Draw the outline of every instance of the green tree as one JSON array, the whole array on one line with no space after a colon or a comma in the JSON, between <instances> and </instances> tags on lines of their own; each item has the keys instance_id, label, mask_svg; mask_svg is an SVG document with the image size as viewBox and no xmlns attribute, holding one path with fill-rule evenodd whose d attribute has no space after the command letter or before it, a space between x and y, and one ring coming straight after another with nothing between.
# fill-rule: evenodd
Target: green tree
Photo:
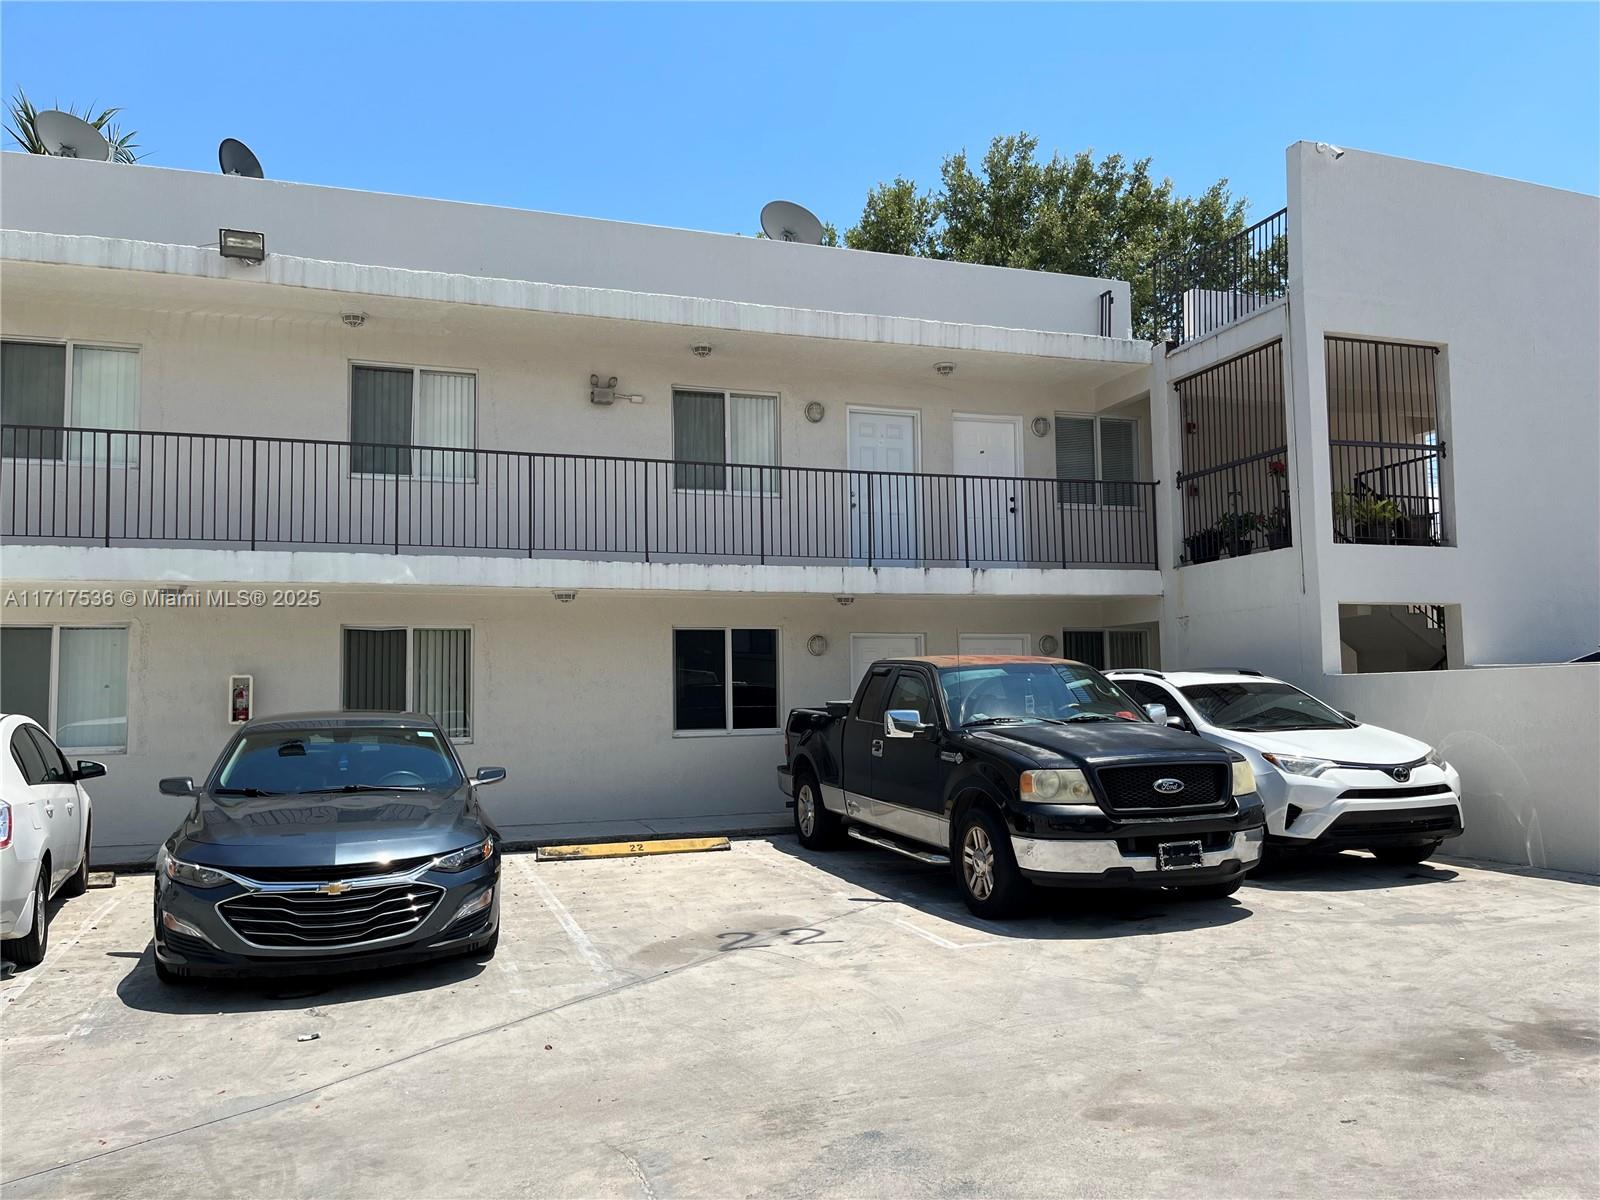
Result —
<instances>
[{"instance_id":1,"label":"green tree","mask_svg":"<svg viewBox=\"0 0 1600 1200\"><path fill-rule=\"evenodd\" d=\"M1154 338L1167 332L1181 316L1181 288L1191 286L1241 286L1220 281L1230 262L1227 241L1245 228L1246 201L1231 194L1223 178L1195 197L1177 195L1171 179L1154 180L1148 158L1130 162L1116 153L1097 160L1090 152L1039 159L1037 138L1025 133L996 137L975 167L964 150L944 159L939 190L919 194L915 182L902 178L875 187L867 196L860 222L845 234L846 246L1002 266L1124 279L1132 286L1135 336ZM1182 261L1187 269L1173 275L1174 286L1155 296L1152 281L1158 264ZM1252 264L1252 277L1274 272L1273 265ZM1187 267L1198 260L1199 279Z\"/></svg>"},{"instance_id":2,"label":"green tree","mask_svg":"<svg viewBox=\"0 0 1600 1200\"><path fill-rule=\"evenodd\" d=\"M123 132L113 120L121 110L115 107L104 109L96 117L93 104L79 112L68 106L62 110L85 120L107 138L112 147L112 162L134 163L144 156L134 153L140 148L133 140L138 134L134 131ZM38 113L19 85L15 96L9 105L10 122L6 126L6 131L21 149L32 154L49 154L37 128Z\"/></svg>"}]
</instances>

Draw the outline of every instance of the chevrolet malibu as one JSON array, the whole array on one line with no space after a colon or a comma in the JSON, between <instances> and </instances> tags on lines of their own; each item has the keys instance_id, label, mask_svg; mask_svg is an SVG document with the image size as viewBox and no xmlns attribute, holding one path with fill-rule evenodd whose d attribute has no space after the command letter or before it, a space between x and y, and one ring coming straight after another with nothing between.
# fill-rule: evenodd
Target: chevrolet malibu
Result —
<instances>
[{"instance_id":1,"label":"chevrolet malibu","mask_svg":"<svg viewBox=\"0 0 1600 1200\"><path fill-rule=\"evenodd\" d=\"M187 777L162 779L161 793L193 799L188 817L157 853L154 906L155 970L164 983L190 976L320 973L370 968L465 954L492 955L498 940L499 833L478 805L478 789L506 778L502 768L482 768L469 780L441 726L425 715L344 712L259 718L240 727L202 785Z\"/></svg>"}]
</instances>

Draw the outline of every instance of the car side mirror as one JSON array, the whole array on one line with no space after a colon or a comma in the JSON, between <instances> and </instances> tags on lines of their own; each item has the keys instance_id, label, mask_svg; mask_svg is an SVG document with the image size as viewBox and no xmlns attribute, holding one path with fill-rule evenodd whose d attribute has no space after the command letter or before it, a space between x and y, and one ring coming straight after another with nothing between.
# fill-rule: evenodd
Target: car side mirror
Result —
<instances>
[{"instance_id":1,"label":"car side mirror","mask_svg":"<svg viewBox=\"0 0 1600 1200\"><path fill-rule=\"evenodd\" d=\"M192 777L168 777L160 780L158 785L160 793L164 795L182 797L192 797L196 791L195 784Z\"/></svg>"},{"instance_id":2,"label":"car side mirror","mask_svg":"<svg viewBox=\"0 0 1600 1200\"><path fill-rule=\"evenodd\" d=\"M920 712L916 710L903 709L886 711L884 719L884 733L887 738L909 738L929 727L922 721Z\"/></svg>"},{"instance_id":3,"label":"car side mirror","mask_svg":"<svg viewBox=\"0 0 1600 1200\"><path fill-rule=\"evenodd\" d=\"M1172 715L1167 718L1166 725L1170 728L1187 732L1193 732L1187 720L1183 717L1179 715Z\"/></svg>"},{"instance_id":4,"label":"car side mirror","mask_svg":"<svg viewBox=\"0 0 1600 1200\"><path fill-rule=\"evenodd\" d=\"M486 767L478 769L471 782L476 786L485 786L500 782L507 778L507 770L502 767Z\"/></svg>"},{"instance_id":5,"label":"car side mirror","mask_svg":"<svg viewBox=\"0 0 1600 1200\"><path fill-rule=\"evenodd\" d=\"M102 777L107 774L106 766L99 762L84 760L79 760L74 771L74 781L82 781L88 779Z\"/></svg>"},{"instance_id":6,"label":"car side mirror","mask_svg":"<svg viewBox=\"0 0 1600 1200\"><path fill-rule=\"evenodd\" d=\"M1168 708L1164 704L1152 703L1145 706L1145 711L1150 720L1159 725L1171 725Z\"/></svg>"}]
</instances>

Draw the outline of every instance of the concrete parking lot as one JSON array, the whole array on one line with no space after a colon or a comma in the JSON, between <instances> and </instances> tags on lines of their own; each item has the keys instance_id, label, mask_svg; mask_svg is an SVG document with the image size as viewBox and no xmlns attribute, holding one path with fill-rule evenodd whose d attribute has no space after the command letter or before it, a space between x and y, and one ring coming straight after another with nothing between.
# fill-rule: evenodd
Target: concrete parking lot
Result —
<instances>
[{"instance_id":1,"label":"concrete parking lot","mask_svg":"<svg viewBox=\"0 0 1600 1200\"><path fill-rule=\"evenodd\" d=\"M1585 879L1450 861L1397 869L1357 855L1272 868L1227 902L1055 894L1026 919L995 926L968 917L943 873L863 848L817 856L783 837L738 842L730 853L558 864L508 857L503 936L498 957L344 980L166 988L154 980L147 945L151 879L133 875L60 906L47 962L4 983L0 1174L7 1196L299 1196L1594 1195L1600 1188L1600 892Z\"/></svg>"}]
</instances>

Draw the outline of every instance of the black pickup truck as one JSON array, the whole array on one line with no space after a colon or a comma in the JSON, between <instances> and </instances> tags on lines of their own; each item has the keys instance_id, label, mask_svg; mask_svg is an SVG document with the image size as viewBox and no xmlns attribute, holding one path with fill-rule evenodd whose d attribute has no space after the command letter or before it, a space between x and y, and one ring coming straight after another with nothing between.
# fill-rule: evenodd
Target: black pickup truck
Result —
<instances>
[{"instance_id":1,"label":"black pickup truck","mask_svg":"<svg viewBox=\"0 0 1600 1200\"><path fill-rule=\"evenodd\" d=\"M782 790L790 796L799 840L810 850L835 846L845 835L931 863L952 863L969 909L983 917L1014 912L1031 885L1172 888L1194 896L1221 897L1235 892L1262 854L1264 815L1249 764L1233 752L1167 727L1165 711L1145 711L1109 680L1089 666L1057 659L1014 656L950 656L883 660L870 667L852 701L790 711L786 727L786 763L779 768Z\"/></svg>"}]
</instances>

